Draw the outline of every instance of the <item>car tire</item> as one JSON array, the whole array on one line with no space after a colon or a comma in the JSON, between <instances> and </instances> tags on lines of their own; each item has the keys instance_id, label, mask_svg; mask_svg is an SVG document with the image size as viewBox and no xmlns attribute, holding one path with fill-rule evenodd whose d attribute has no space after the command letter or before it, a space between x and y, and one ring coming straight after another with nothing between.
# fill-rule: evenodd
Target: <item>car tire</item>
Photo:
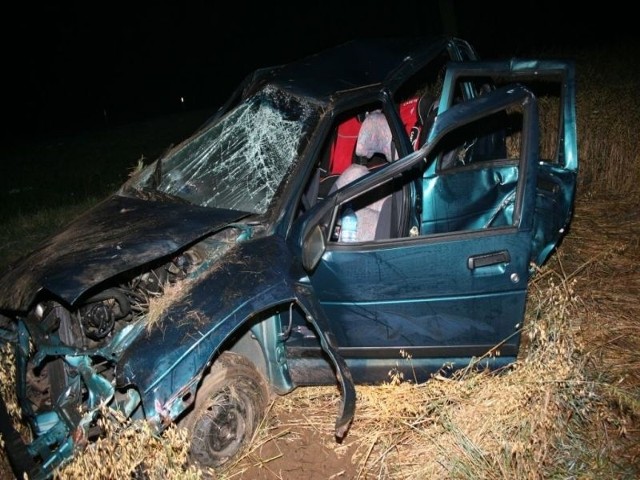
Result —
<instances>
[{"instance_id":1,"label":"car tire","mask_svg":"<svg viewBox=\"0 0 640 480\"><path fill-rule=\"evenodd\" d=\"M258 372L253 364L244 357L230 352L223 352L214 363L209 374L204 379L196 395L194 408L180 424L189 430L190 438L190 460L203 467L220 467L241 452L251 440L264 415L269 396L269 392L263 376Z\"/></svg>"}]
</instances>

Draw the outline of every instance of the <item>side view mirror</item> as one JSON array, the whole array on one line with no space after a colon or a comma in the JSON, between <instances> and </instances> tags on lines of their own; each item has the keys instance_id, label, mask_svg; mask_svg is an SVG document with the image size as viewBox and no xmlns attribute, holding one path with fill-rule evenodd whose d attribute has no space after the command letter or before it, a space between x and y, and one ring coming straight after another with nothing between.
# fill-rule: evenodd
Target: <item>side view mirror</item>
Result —
<instances>
[{"instance_id":1,"label":"side view mirror","mask_svg":"<svg viewBox=\"0 0 640 480\"><path fill-rule=\"evenodd\" d=\"M302 248L302 263L304 268L308 273L314 270L320 260L326 249L325 236L323 229L320 225L316 225L310 232L304 241Z\"/></svg>"}]
</instances>

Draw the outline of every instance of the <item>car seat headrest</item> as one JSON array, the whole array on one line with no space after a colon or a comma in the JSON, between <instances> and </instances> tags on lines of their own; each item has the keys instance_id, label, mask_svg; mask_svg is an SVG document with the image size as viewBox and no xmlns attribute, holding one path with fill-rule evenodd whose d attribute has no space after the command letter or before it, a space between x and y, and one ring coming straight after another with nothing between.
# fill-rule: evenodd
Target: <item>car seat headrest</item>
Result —
<instances>
[{"instance_id":1,"label":"car seat headrest","mask_svg":"<svg viewBox=\"0 0 640 480\"><path fill-rule=\"evenodd\" d=\"M376 153L384 155L388 162L393 159L393 140L390 128L384 115L380 110L376 110L367 114L361 125L357 140L355 153L359 156L369 158L373 157Z\"/></svg>"}]
</instances>

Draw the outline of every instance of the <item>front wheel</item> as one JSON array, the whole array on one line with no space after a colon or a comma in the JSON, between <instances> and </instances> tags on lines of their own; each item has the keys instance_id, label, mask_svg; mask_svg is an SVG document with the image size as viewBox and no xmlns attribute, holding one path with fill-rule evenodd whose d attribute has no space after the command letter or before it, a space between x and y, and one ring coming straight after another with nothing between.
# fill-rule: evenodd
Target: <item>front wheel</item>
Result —
<instances>
[{"instance_id":1,"label":"front wheel","mask_svg":"<svg viewBox=\"0 0 640 480\"><path fill-rule=\"evenodd\" d=\"M250 441L264 415L269 396L268 389L263 377L245 357L229 352L224 352L214 363L210 373L205 377L197 393L194 408L181 423L190 433L190 458L203 467L219 467L238 454Z\"/></svg>"}]
</instances>

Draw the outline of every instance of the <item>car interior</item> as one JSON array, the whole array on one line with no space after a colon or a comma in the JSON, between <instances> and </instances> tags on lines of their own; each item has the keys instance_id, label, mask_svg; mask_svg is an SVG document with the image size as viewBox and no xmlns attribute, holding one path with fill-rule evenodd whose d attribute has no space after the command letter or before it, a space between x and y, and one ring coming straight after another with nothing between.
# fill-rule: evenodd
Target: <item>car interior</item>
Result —
<instances>
[{"instance_id":1,"label":"car interior","mask_svg":"<svg viewBox=\"0 0 640 480\"><path fill-rule=\"evenodd\" d=\"M518 115L503 112L446 136L425 162L421 171L414 170L403 173L390 182L352 200L341 207L334 225L327 225L329 242L340 242L340 220L344 209L348 206L355 210L358 221L357 243L513 225L519 165ZM303 202L309 206L364 175L381 168L425 144L437 113L447 58L438 58L438 69L431 65L396 92L394 101L405 132L393 131L379 101L344 113L335 120L332 133L321 155L318 169L305 191ZM455 88L454 105L472 96L481 96L495 87L489 79L460 79Z\"/></svg>"}]
</instances>

